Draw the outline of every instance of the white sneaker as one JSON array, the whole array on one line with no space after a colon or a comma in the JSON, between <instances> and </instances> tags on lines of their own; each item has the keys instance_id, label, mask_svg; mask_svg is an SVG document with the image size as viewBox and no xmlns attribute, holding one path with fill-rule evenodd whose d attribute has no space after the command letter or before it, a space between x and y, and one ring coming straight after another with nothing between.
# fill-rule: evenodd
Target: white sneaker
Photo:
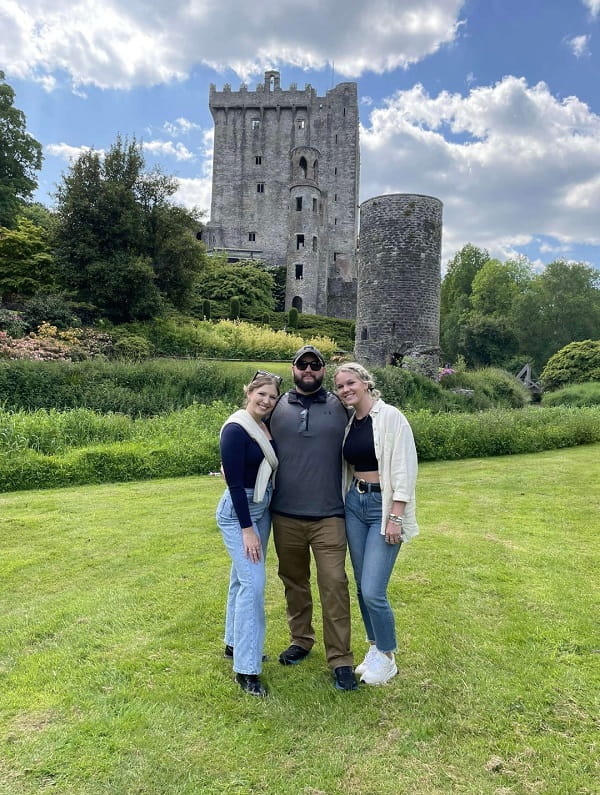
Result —
<instances>
[{"instance_id":1,"label":"white sneaker","mask_svg":"<svg viewBox=\"0 0 600 795\"><path fill-rule=\"evenodd\" d=\"M367 669L362 675L360 681L372 685L377 685L384 684L396 675L398 672L393 653L391 659L386 655L376 650L376 655Z\"/></svg>"},{"instance_id":2,"label":"white sneaker","mask_svg":"<svg viewBox=\"0 0 600 795\"><path fill-rule=\"evenodd\" d=\"M367 653L364 658L363 662L355 667L355 673L360 675L364 673L370 665L378 653L377 648L375 644L370 644L369 649Z\"/></svg>"}]
</instances>

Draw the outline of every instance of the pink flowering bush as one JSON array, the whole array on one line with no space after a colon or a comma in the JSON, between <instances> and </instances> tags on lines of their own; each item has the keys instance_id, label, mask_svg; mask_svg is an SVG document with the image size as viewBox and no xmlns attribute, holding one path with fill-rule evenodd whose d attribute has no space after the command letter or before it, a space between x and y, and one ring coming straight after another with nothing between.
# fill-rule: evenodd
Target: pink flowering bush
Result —
<instances>
[{"instance_id":1,"label":"pink flowering bush","mask_svg":"<svg viewBox=\"0 0 600 795\"><path fill-rule=\"evenodd\" d=\"M437 380L440 381L445 377L455 374L456 370L449 366L445 366L439 368L437 376Z\"/></svg>"},{"instance_id":2,"label":"pink flowering bush","mask_svg":"<svg viewBox=\"0 0 600 795\"><path fill-rule=\"evenodd\" d=\"M11 359L27 359L37 361L51 361L55 360L70 361L75 361L109 355L112 351L113 341L109 335L90 328L67 329L59 332L56 327L44 322L39 328L37 334L32 332L28 336L14 339L5 332L0 331L0 358Z\"/></svg>"}]
</instances>

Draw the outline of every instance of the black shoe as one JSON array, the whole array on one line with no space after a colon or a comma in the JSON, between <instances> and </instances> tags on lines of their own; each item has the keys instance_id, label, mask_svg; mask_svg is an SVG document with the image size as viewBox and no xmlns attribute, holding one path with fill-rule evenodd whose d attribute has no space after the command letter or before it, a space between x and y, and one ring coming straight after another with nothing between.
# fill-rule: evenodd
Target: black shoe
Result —
<instances>
[{"instance_id":1,"label":"black shoe","mask_svg":"<svg viewBox=\"0 0 600 795\"><path fill-rule=\"evenodd\" d=\"M225 645L223 656L228 659L233 659L234 651L233 646L227 645ZM264 662L268 661L268 656L263 654L262 659L263 663Z\"/></svg>"},{"instance_id":2,"label":"black shoe","mask_svg":"<svg viewBox=\"0 0 600 795\"><path fill-rule=\"evenodd\" d=\"M358 689L358 684L355 675L351 666L339 666L334 669L334 681L336 689L346 691L353 691Z\"/></svg>"},{"instance_id":3,"label":"black shoe","mask_svg":"<svg viewBox=\"0 0 600 795\"><path fill-rule=\"evenodd\" d=\"M267 697L267 691L262 684L258 675L236 673L235 679L240 686L242 690L255 697Z\"/></svg>"},{"instance_id":4,"label":"black shoe","mask_svg":"<svg viewBox=\"0 0 600 795\"><path fill-rule=\"evenodd\" d=\"M282 665L293 665L297 664L305 658L311 651L307 650L297 645L293 644L279 655L279 660Z\"/></svg>"}]
</instances>

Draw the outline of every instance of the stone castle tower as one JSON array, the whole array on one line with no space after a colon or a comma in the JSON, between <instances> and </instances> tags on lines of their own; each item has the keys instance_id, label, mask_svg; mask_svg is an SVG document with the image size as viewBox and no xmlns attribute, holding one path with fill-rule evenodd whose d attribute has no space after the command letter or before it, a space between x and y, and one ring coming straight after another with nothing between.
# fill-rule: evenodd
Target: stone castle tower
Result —
<instances>
[{"instance_id":1,"label":"stone castle tower","mask_svg":"<svg viewBox=\"0 0 600 795\"><path fill-rule=\"evenodd\" d=\"M369 199L361 204L360 243L358 262L358 284L355 357L370 364L401 364L404 357L408 356L419 362L423 370L432 375L437 371L439 354L440 267L442 224L442 202L437 198L411 194L390 194Z\"/></svg>"},{"instance_id":2,"label":"stone castle tower","mask_svg":"<svg viewBox=\"0 0 600 795\"><path fill-rule=\"evenodd\" d=\"M340 83L320 98L308 83L301 91L293 83L288 90L281 89L279 71L266 71L263 83L250 92L244 84L235 92L226 84L221 92L211 85L209 106L214 120L214 153L211 216L204 237L208 251L225 251L231 261L248 258L261 259L272 265L286 265L286 308L295 307L302 312L354 319L356 310L356 256L359 177L359 121L356 83Z\"/></svg>"}]
</instances>

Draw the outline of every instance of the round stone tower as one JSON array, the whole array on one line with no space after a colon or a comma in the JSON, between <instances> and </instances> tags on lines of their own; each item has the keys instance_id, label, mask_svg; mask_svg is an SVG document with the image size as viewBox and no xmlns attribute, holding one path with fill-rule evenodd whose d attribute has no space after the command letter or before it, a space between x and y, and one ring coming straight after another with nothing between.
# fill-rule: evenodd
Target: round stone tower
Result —
<instances>
[{"instance_id":1,"label":"round stone tower","mask_svg":"<svg viewBox=\"0 0 600 795\"><path fill-rule=\"evenodd\" d=\"M370 365L401 364L406 357L416 360L424 372L433 376L439 364L439 317L441 264L442 202L434 197L411 194L390 194L369 199L361 204L360 243L358 262L357 310L355 349L355 358Z\"/></svg>"}]
</instances>

